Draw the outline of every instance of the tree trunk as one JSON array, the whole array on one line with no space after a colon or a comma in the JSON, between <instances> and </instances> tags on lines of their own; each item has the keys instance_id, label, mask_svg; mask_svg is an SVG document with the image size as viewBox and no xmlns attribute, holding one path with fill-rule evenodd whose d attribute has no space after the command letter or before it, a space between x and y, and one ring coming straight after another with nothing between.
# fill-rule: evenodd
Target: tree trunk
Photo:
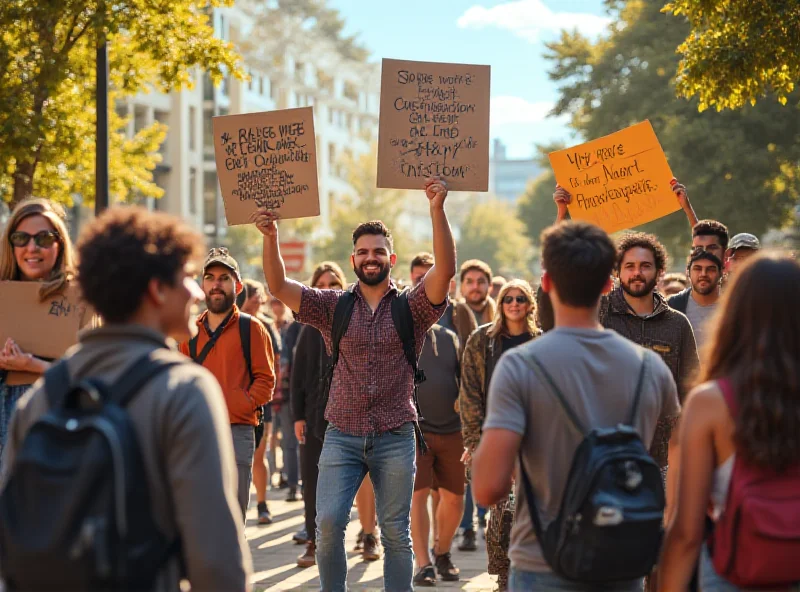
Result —
<instances>
[{"instance_id":1,"label":"tree trunk","mask_svg":"<svg viewBox=\"0 0 800 592\"><path fill-rule=\"evenodd\" d=\"M20 202L25 199L32 196L33 192L33 181L36 164L35 162L17 162L14 174L14 186L12 200L8 205L11 210Z\"/></svg>"}]
</instances>

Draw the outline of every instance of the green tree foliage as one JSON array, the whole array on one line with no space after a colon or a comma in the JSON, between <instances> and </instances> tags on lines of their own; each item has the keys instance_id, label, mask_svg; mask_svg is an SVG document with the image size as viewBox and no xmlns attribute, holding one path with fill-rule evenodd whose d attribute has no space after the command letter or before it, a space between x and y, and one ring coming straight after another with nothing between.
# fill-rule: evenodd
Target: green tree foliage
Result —
<instances>
[{"instance_id":1,"label":"green tree foliage","mask_svg":"<svg viewBox=\"0 0 800 592\"><path fill-rule=\"evenodd\" d=\"M677 84L677 91L687 98L698 97L700 110L713 106L718 110L739 108L748 103L752 104L769 94L775 95L781 104L786 104L800 77L800 0L673 0L662 9L690 22L691 30L678 48L683 57L679 65Z\"/></svg>"},{"instance_id":2,"label":"green tree foliage","mask_svg":"<svg viewBox=\"0 0 800 592\"><path fill-rule=\"evenodd\" d=\"M231 5L233 0L117 0L107 3L102 0L3 0L0 4L0 190L0 198L12 204L35 193L70 205L73 194L81 194L85 204L94 200L95 48L104 30L109 44L110 79L113 92L111 98L156 89L162 91L191 86L194 67L205 69L216 83L227 73L242 77L232 45L214 37L209 20L209 7ZM110 171L112 196L116 199L128 199L132 193L137 196L160 196L161 191L152 183L152 171L158 161L157 148L164 137L165 128L157 124L128 139L120 132L124 123L111 108Z\"/></svg>"},{"instance_id":3,"label":"green tree foliage","mask_svg":"<svg viewBox=\"0 0 800 592\"><path fill-rule=\"evenodd\" d=\"M458 242L458 257L461 262L471 259L480 259L489 264L494 272L509 277L528 277L530 270L529 265L532 255L530 243L525 235L526 229L522 221L517 217L514 206L505 201L493 199L473 205L460 229L460 236Z\"/></svg>"},{"instance_id":4,"label":"green tree foliage","mask_svg":"<svg viewBox=\"0 0 800 592\"><path fill-rule=\"evenodd\" d=\"M525 234L532 244L538 247L540 243L540 236L543 230L553 224L556 212L552 196L556 182L553 172L549 170L530 182L527 187L525 192L520 198L517 204L517 214L525 229Z\"/></svg>"},{"instance_id":5,"label":"green tree foliage","mask_svg":"<svg viewBox=\"0 0 800 592\"><path fill-rule=\"evenodd\" d=\"M559 41L549 44L547 57L553 62L549 77L559 84L560 97L553 113L572 115L572 126L586 139L600 137L646 119L652 123L675 175L688 187L690 197L699 217L717 219L727 224L733 233L747 231L760 234L772 227L780 227L787 223L800 194L800 106L783 107L776 102L763 102L734 111L697 111L698 102L676 98L671 78L679 58L674 50L689 33L689 25L661 12L661 3L656 0L607 1L616 20L607 37L593 44L577 33L563 33ZM688 252L689 230L685 216L679 212L644 226L642 230L657 233L674 255L682 260Z\"/></svg>"}]
</instances>

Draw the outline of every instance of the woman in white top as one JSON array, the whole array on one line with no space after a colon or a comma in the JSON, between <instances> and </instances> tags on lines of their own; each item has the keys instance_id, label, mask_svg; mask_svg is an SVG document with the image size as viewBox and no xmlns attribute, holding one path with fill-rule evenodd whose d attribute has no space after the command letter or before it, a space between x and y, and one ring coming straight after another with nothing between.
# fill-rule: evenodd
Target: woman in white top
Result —
<instances>
[{"instance_id":1,"label":"woman in white top","mask_svg":"<svg viewBox=\"0 0 800 592\"><path fill-rule=\"evenodd\" d=\"M762 254L751 259L738 273L725 294L709 329L710 337L703 357L706 361L698 383L687 399L680 427L679 479L677 508L669 525L659 572L659 589L672 592L687 590L699 557L700 561L699 584L703 592L726 592L740 590L715 571L704 540L704 523L708 515L715 523L724 511L736 455L749 465L757 468L782 470L800 463L800 311L800 265L790 257L776 254ZM728 389L739 407L735 415L730 412L722 389Z\"/></svg>"}]
</instances>

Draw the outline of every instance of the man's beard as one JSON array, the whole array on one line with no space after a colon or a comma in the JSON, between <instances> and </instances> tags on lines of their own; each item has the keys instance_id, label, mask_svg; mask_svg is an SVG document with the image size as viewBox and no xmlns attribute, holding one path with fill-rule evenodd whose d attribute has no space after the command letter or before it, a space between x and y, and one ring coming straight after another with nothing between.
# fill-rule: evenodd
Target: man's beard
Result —
<instances>
[{"instance_id":1,"label":"man's beard","mask_svg":"<svg viewBox=\"0 0 800 592\"><path fill-rule=\"evenodd\" d=\"M717 284L713 282L709 281L706 286L700 286L700 282L698 280L697 285L693 284L692 289L699 294L704 296L709 295L715 291L717 287Z\"/></svg>"},{"instance_id":2,"label":"man's beard","mask_svg":"<svg viewBox=\"0 0 800 592\"><path fill-rule=\"evenodd\" d=\"M383 282L388 276L391 270L391 266L387 263L384 265L375 261L364 262L358 269L354 266L353 271L361 282L368 286L376 286ZM378 272L370 276L365 273L362 269L368 265L378 265Z\"/></svg>"},{"instance_id":3,"label":"man's beard","mask_svg":"<svg viewBox=\"0 0 800 592\"><path fill-rule=\"evenodd\" d=\"M225 313L231 310L234 304L235 299L235 295L231 294L230 295L223 292L216 292L206 296L207 307L209 311L215 314L220 314ZM212 300L213 296L222 295L223 297L222 301Z\"/></svg>"},{"instance_id":4,"label":"man's beard","mask_svg":"<svg viewBox=\"0 0 800 592\"><path fill-rule=\"evenodd\" d=\"M633 297L638 298L642 297L650 293L655 289L658 279L654 278L651 282L647 282L641 275L633 278L626 284L621 281L619 282L624 292ZM643 287L635 290L630 287L634 281L643 281L644 283Z\"/></svg>"},{"instance_id":5,"label":"man's beard","mask_svg":"<svg viewBox=\"0 0 800 592\"><path fill-rule=\"evenodd\" d=\"M488 293L484 294L480 292L469 292L466 297L468 304L472 306L479 307L485 303L488 298Z\"/></svg>"}]
</instances>

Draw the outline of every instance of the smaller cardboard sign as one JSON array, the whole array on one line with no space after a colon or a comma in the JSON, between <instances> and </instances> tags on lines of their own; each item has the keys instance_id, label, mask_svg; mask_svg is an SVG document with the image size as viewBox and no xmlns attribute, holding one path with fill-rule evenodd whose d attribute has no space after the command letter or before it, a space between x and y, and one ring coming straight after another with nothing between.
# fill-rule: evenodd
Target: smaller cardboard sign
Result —
<instances>
[{"instance_id":1,"label":"smaller cardboard sign","mask_svg":"<svg viewBox=\"0 0 800 592\"><path fill-rule=\"evenodd\" d=\"M212 121L216 166L228 225L250 224L252 213L261 208L276 210L283 219L318 216L320 212L313 110L310 106L296 109L214 117Z\"/></svg>"},{"instance_id":2,"label":"smaller cardboard sign","mask_svg":"<svg viewBox=\"0 0 800 592\"><path fill-rule=\"evenodd\" d=\"M446 180L449 190L487 191L489 174L489 124L490 66L423 62L382 59L379 127L377 188L420 189L427 177L437 175Z\"/></svg>"},{"instance_id":3,"label":"smaller cardboard sign","mask_svg":"<svg viewBox=\"0 0 800 592\"><path fill-rule=\"evenodd\" d=\"M0 302L4 303L0 308L0 347L11 337L23 351L41 358L60 358L68 348L77 343L77 332L90 320L86 317L92 314L88 306L80 300L77 287L71 285L61 294L53 295L41 303L39 299L40 284L36 282L2 281L0 285Z\"/></svg>"},{"instance_id":4,"label":"smaller cardboard sign","mask_svg":"<svg viewBox=\"0 0 800 592\"><path fill-rule=\"evenodd\" d=\"M571 218L594 223L610 233L635 227L677 211L680 206L669 184L673 175L659 142L649 121L645 121L604 137L570 148L550 153L549 159L558 183L572 194L572 201L568 208Z\"/></svg>"}]
</instances>

